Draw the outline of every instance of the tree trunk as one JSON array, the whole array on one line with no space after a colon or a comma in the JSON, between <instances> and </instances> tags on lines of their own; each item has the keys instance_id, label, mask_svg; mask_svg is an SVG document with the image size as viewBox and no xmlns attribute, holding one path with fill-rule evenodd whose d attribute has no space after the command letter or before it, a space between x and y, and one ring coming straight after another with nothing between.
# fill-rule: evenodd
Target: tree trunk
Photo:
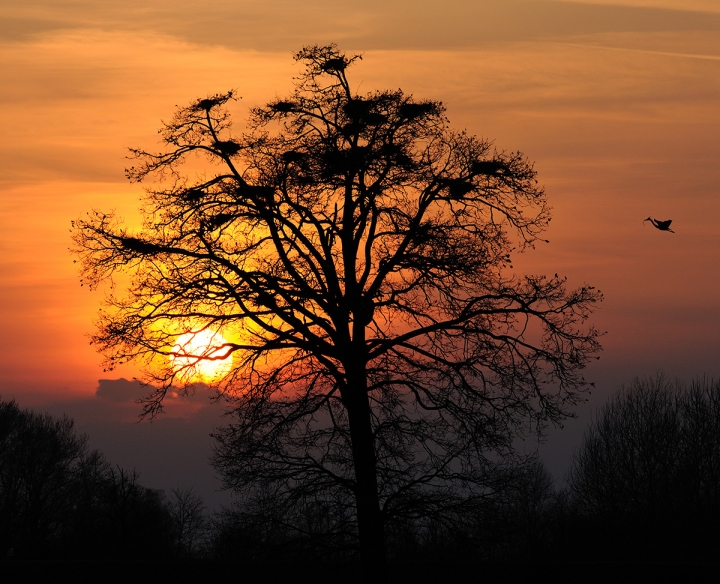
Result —
<instances>
[{"instance_id":1,"label":"tree trunk","mask_svg":"<svg viewBox=\"0 0 720 584\"><path fill-rule=\"evenodd\" d=\"M365 581L384 581L386 577L386 559L383 523L380 509L377 478L376 460L369 402L365 382L359 382L356 376L343 394L343 398L348 414L349 424L356 481L355 491L360 549ZM362 374L360 378L364 381Z\"/></svg>"}]
</instances>

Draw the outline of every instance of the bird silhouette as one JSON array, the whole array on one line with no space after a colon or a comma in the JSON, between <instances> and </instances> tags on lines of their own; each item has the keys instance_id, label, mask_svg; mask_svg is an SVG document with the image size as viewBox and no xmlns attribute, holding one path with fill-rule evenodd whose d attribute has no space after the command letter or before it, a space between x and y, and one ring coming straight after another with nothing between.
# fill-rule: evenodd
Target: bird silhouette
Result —
<instances>
[{"instance_id":1,"label":"bird silhouette","mask_svg":"<svg viewBox=\"0 0 720 584\"><path fill-rule=\"evenodd\" d=\"M663 221L657 220L649 217L642 222L650 221L657 229L664 231L668 231L672 233L676 233L669 227L673 220L667 220Z\"/></svg>"}]
</instances>

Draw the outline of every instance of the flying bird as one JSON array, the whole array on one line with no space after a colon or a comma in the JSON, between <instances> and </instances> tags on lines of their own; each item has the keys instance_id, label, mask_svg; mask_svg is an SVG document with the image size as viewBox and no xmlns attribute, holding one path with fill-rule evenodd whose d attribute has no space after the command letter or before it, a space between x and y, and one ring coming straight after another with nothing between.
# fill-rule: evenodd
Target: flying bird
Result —
<instances>
[{"instance_id":1,"label":"flying bird","mask_svg":"<svg viewBox=\"0 0 720 584\"><path fill-rule=\"evenodd\" d=\"M672 233L676 233L669 227L673 220L667 220L663 221L657 220L649 217L642 222L650 221L657 229L664 231L668 231Z\"/></svg>"}]
</instances>

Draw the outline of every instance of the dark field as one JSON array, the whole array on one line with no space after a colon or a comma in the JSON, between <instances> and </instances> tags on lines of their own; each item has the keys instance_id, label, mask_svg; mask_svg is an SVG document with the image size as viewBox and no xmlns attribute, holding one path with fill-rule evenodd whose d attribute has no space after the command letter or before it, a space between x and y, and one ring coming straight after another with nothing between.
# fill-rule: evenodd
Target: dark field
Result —
<instances>
[{"instance_id":1,"label":"dark field","mask_svg":"<svg viewBox=\"0 0 720 584\"><path fill-rule=\"evenodd\" d=\"M269 584L331 582L353 584L362 582L360 566L356 564L315 564L203 562L129 562L55 561L51 562L5 561L0 564L0 580L7 583L52 580L62 580L78 584L100 582L109 584L130 582L137 583L171 582L175 583L218 582L236 582ZM552 582L556 583L647 582L669 581L703 583L717 582L720 571L720 563L581 562L520 564L502 563L415 563L409 564L392 564L388 567L389 583L417 583L454 582L499 584Z\"/></svg>"}]
</instances>

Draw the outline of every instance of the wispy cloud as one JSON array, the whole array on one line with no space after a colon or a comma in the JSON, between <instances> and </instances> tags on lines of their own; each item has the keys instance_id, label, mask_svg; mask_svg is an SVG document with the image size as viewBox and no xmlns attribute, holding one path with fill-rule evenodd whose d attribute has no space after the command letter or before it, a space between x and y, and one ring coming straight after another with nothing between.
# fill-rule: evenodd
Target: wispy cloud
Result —
<instances>
[{"instance_id":1,"label":"wispy cloud","mask_svg":"<svg viewBox=\"0 0 720 584\"><path fill-rule=\"evenodd\" d=\"M323 0L261 2L257 0L218 0L202 3L186 0L161 0L110 2L83 0L32 0L0 6L0 37L13 41L26 41L55 31L85 29L156 32L197 44L254 50L290 52L307 43L340 42L345 48L372 49L437 49L483 47L489 43L625 31L648 31L720 30L720 14L683 10L682 2L656 2L638 6L639 2L585 3L544 0L481 0L438 3L434 0L367 0L361 4Z\"/></svg>"},{"instance_id":2,"label":"wispy cloud","mask_svg":"<svg viewBox=\"0 0 720 584\"><path fill-rule=\"evenodd\" d=\"M637 48L623 47L606 46L595 44L588 44L553 41L546 41L552 44L578 47L602 50L615 51L622 51L658 55L673 57L720 61L720 55L711 55L691 53L683 53L666 51L642 49Z\"/></svg>"}]
</instances>

